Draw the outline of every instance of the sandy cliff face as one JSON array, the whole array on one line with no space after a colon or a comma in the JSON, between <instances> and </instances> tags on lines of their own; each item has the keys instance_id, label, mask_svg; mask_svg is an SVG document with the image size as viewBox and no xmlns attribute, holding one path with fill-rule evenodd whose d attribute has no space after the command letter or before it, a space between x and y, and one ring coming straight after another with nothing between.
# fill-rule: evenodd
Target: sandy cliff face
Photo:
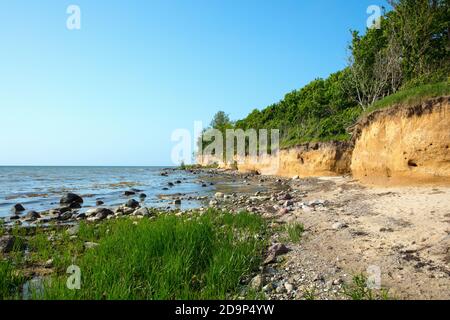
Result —
<instances>
[{"instance_id":1,"label":"sandy cliff face","mask_svg":"<svg viewBox=\"0 0 450 320\"><path fill-rule=\"evenodd\" d=\"M450 96L431 100L421 105L407 107L403 106L397 106L389 109L377 111L362 120L355 126L354 135L355 145L351 162L351 170L354 177L366 182L382 183L386 182L399 183L450 183L450 152L449 148L450 142Z\"/></svg>"},{"instance_id":2,"label":"sandy cliff face","mask_svg":"<svg viewBox=\"0 0 450 320\"><path fill-rule=\"evenodd\" d=\"M353 128L353 139L349 142L311 143L286 150L281 150L278 156L269 156L263 159L255 159L248 157L244 159L236 159L239 171L244 172L258 172L264 175L274 175L288 177L298 176L303 177L332 176L351 173L355 178L367 183L383 184L387 183L394 184L429 183L450 184L450 97L440 97L415 106L398 106L373 112L359 121ZM206 157L198 163L205 165L217 162L221 168L231 168L227 164L210 157Z\"/></svg>"},{"instance_id":3,"label":"sandy cliff face","mask_svg":"<svg viewBox=\"0 0 450 320\"><path fill-rule=\"evenodd\" d=\"M280 151L279 156L274 156L258 161L254 159L248 158L242 162L238 162L238 167L241 172L257 171L264 175L274 175L286 177L300 176L301 177L334 176L349 173L351 156L351 148L349 143L339 142L332 142L328 143L312 143L289 149Z\"/></svg>"},{"instance_id":4,"label":"sandy cliff face","mask_svg":"<svg viewBox=\"0 0 450 320\"><path fill-rule=\"evenodd\" d=\"M237 158L234 160L237 162L239 171L244 172L258 172L263 175L273 175L287 177L299 176L302 177L333 176L345 174L350 172L351 151L352 149L351 144L346 142L330 142L328 143L311 143L285 150L281 150L278 156L268 156L261 159L256 159L251 157L247 157L243 159ZM218 163L220 168L230 168L230 166L212 157L205 157L199 162L203 165L214 163Z\"/></svg>"}]
</instances>

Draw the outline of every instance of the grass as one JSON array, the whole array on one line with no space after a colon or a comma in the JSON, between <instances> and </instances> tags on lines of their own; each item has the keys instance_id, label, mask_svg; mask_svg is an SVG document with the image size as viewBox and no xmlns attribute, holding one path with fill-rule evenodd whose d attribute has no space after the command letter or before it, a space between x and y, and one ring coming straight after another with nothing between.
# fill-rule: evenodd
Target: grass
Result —
<instances>
[{"instance_id":1,"label":"grass","mask_svg":"<svg viewBox=\"0 0 450 320\"><path fill-rule=\"evenodd\" d=\"M315 288L310 288L312 289L305 289L303 293L303 297L305 300L312 301L317 299L316 290Z\"/></svg>"},{"instance_id":2,"label":"grass","mask_svg":"<svg viewBox=\"0 0 450 320\"><path fill-rule=\"evenodd\" d=\"M370 107L366 109L364 113L367 114L376 110L393 106L399 104L410 105L414 105L419 104L430 98L443 96L450 95L450 81L449 81L432 84L423 85L407 89L402 90L392 95L386 97L376 102Z\"/></svg>"},{"instance_id":3,"label":"grass","mask_svg":"<svg viewBox=\"0 0 450 320\"><path fill-rule=\"evenodd\" d=\"M390 299L388 291L384 289L378 290L376 291L368 287L367 283L368 278L363 274L355 274L352 279L352 283L343 287L343 293L349 298L353 300L388 300Z\"/></svg>"},{"instance_id":4,"label":"grass","mask_svg":"<svg viewBox=\"0 0 450 320\"><path fill-rule=\"evenodd\" d=\"M77 238L73 239L63 231L54 230L50 232L41 230L29 240L30 253L27 264L39 265L49 259L53 259L54 274L44 282L44 291L34 291L33 298L55 300L76 299L97 300L174 300L197 299L224 299L236 297L241 288L240 282L243 277L252 273L259 266L266 243L265 239L266 225L261 217L247 213L242 213L234 215L210 210L203 215L197 214L180 218L172 215L161 215L154 220L144 219L135 222L130 219L111 220L100 224L81 224ZM72 264L81 268L81 290L69 290L66 285L69 275L65 271ZM7 288L13 284L12 277L6 278L5 282L0 289L5 296L13 298L14 294ZM99 246L92 249L84 249L84 242L97 242Z\"/></svg>"},{"instance_id":5,"label":"grass","mask_svg":"<svg viewBox=\"0 0 450 320\"><path fill-rule=\"evenodd\" d=\"M0 300L10 299L9 300L15 299L19 299L20 296L19 293L20 286L23 282L23 278L15 269L12 263L8 261L0 261Z\"/></svg>"},{"instance_id":6,"label":"grass","mask_svg":"<svg viewBox=\"0 0 450 320\"><path fill-rule=\"evenodd\" d=\"M291 223L286 226L287 240L294 243L297 243L301 241L303 233L304 233L304 225L300 223Z\"/></svg>"}]
</instances>

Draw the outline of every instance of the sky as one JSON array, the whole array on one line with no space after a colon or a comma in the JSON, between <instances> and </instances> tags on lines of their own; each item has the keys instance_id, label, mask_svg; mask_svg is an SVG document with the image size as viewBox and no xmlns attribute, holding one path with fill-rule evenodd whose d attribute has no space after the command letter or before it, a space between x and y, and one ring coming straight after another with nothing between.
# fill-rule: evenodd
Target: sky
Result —
<instances>
[{"instance_id":1,"label":"sky","mask_svg":"<svg viewBox=\"0 0 450 320\"><path fill-rule=\"evenodd\" d=\"M194 121L202 121L206 127L217 110L226 111L233 120L244 118L253 108L261 109L282 99L286 93L299 88L318 77L324 77L345 67L351 28L364 32L369 15L366 9L371 5L386 5L384 0L110 0L39 0L0 0L0 165L109 165L132 166L172 165L171 152L176 143L171 140L172 131L183 128L194 132ZM81 9L80 29L68 30L68 5L76 5Z\"/></svg>"}]
</instances>

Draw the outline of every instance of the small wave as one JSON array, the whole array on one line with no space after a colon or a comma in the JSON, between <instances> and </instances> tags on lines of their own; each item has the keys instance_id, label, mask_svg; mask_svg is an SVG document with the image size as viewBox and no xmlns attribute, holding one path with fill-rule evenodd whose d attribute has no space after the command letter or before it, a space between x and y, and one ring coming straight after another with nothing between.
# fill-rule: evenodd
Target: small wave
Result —
<instances>
[{"instance_id":1,"label":"small wave","mask_svg":"<svg viewBox=\"0 0 450 320\"><path fill-rule=\"evenodd\" d=\"M26 194L22 194L10 195L5 197L5 200L12 200L22 198L45 198L49 197L49 194L45 193L24 193Z\"/></svg>"}]
</instances>

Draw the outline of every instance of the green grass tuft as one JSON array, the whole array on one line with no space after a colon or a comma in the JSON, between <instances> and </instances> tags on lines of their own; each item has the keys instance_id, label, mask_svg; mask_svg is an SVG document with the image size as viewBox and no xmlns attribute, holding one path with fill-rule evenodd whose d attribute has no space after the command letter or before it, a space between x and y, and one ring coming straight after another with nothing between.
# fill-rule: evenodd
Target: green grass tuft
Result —
<instances>
[{"instance_id":1,"label":"green grass tuft","mask_svg":"<svg viewBox=\"0 0 450 320\"><path fill-rule=\"evenodd\" d=\"M304 225L300 223L291 223L286 226L286 232L288 236L288 240L294 243L297 243L301 241L303 233L304 233Z\"/></svg>"}]
</instances>

